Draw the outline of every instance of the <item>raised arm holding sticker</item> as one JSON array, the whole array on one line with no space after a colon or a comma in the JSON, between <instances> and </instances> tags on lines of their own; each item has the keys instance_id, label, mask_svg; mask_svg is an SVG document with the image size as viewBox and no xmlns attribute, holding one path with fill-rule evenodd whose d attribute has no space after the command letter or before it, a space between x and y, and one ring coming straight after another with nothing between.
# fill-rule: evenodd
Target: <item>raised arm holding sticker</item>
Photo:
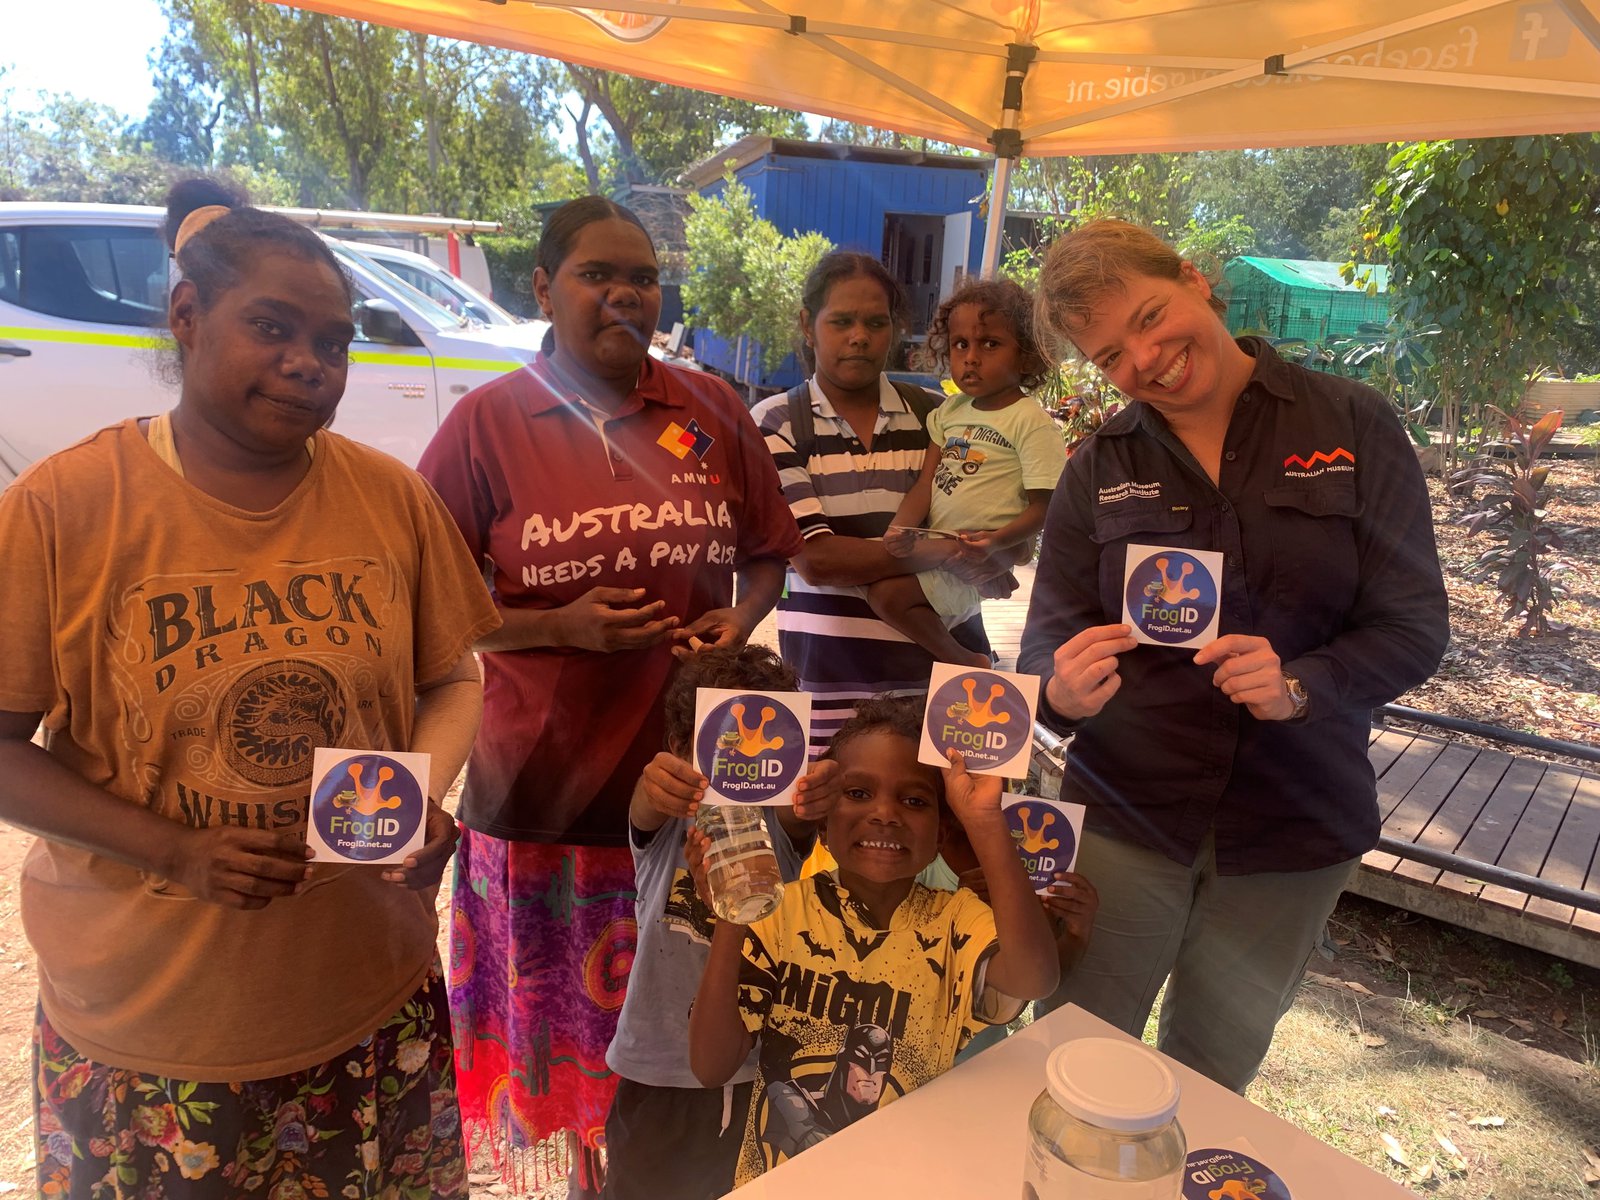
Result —
<instances>
[{"instance_id":1,"label":"raised arm holding sticker","mask_svg":"<svg viewBox=\"0 0 1600 1200\"><path fill-rule=\"evenodd\" d=\"M1075 451L1052 498L1018 666L1044 679L1043 721L1072 733L1062 798L1088 806L1079 864L1103 892L1106 914L1081 964L1045 1008L1068 999L1138 1037L1165 979L1159 1048L1228 1087L1242 1090L1255 1073L1339 892L1381 829L1367 749L1371 710L1427 678L1437 665L1449 630L1426 488L1411 445L1385 398L1359 383L1294 367L1259 339L1230 337L1210 281L1148 231L1117 221L1092 221L1055 241L1040 272L1039 305L1046 332L1096 366L1131 402Z\"/></svg>"}]
</instances>

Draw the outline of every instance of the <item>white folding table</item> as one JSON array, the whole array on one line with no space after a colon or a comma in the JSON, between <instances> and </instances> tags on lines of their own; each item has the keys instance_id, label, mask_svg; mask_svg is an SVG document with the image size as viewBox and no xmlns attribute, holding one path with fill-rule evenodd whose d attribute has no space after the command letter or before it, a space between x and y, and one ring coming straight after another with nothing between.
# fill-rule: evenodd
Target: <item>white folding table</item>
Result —
<instances>
[{"instance_id":1,"label":"white folding table","mask_svg":"<svg viewBox=\"0 0 1600 1200\"><path fill-rule=\"evenodd\" d=\"M1127 1037L1074 1005L1050 1014L900 1100L854 1124L730 1194L738 1200L814 1200L818 1197L871 1197L876 1200L1007 1200L1020 1195L1027 1142L1027 1114L1045 1081L1045 1061L1055 1046L1078 1037ZM1190 1150L1232 1146L1245 1138L1257 1160L1279 1174L1295 1200L1403 1200L1416 1194L1191 1070L1168 1060L1180 1079L1180 1118Z\"/></svg>"}]
</instances>

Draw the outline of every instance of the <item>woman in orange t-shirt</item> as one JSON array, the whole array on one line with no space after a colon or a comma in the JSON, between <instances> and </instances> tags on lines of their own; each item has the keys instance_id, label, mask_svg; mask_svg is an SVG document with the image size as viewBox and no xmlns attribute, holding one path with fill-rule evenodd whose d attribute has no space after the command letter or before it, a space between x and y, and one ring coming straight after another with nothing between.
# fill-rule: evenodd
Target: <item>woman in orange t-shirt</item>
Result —
<instances>
[{"instance_id":1,"label":"woman in orange t-shirt","mask_svg":"<svg viewBox=\"0 0 1600 1200\"><path fill-rule=\"evenodd\" d=\"M53 1197L467 1194L444 982L437 960L434 891L456 838L453 820L430 798L410 810L426 825L424 846L398 866L308 863L305 839L314 748L428 752L434 797L451 783L468 753L482 704L471 644L499 620L438 496L404 466L326 429L344 390L352 328L350 285L318 234L261 210L210 205L181 221L169 318L181 361L181 399L169 414L125 421L35 465L0 496L0 551L15 574L0 619L0 817L39 835L22 872L22 916L40 963L40 1005L34 1040L39 1194Z\"/></svg>"}]
</instances>

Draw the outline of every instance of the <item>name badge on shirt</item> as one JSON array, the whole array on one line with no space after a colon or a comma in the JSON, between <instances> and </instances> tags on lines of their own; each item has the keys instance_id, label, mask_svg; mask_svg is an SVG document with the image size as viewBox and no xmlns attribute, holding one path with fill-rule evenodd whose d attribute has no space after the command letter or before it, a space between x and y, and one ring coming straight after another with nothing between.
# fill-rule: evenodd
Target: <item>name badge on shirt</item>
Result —
<instances>
[{"instance_id":1,"label":"name badge on shirt","mask_svg":"<svg viewBox=\"0 0 1600 1200\"><path fill-rule=\"evenodd\" d=\"M918 762L942 767L949 766L948 749L961 751L968 772L1014 778L1026 777L1031 756L1032 732L1041 680L1036 676L934 663L932 670Z\"/></svg>"},{"instance_id":2,"label":"name badge on shirt","mask_svg":"<svg viewBox=\"0 0 1600 1200\"><path fill-rule=\"evenodd\" d=\"M1037 893L1044 894L1055 881L1055 873L1072 871L1075 865L1086 809L1084 805L1004 792L1001 801L1002 811L1024 866Z\"/></svg>"},{"instance_id":3,"label":"name badge on shirt","mask_svg":"<svg viewBox=\"0 0 1600 1200\"><path fill-rule=\"evenodd\" d=\"M790 802L797 783L807 767L811 709L811 695L797 692L765 692L704 688L697 689L693 745L696 768L709 780L703 804L782 805Z\"/></svg>"},{"instance_id":4,"label":"name badge on shirt","mask_svg":"<svg viewBox=\"0 0 1600 1200\"><path fill-rule=\"evenodd\" d=\"M313 861L367 864L400 863L424 844L430 762L431 755L419 753L364 751L318 747L314 751L307 843L313 851Z\"/></svg>"},{"instance_id":5,"label":"name badge on shirt","mask_svg":"<svg viewBox=\"0 0 1600 1200\"><path fill-rule=\"evenodd\" d=\"M1145 644L1178 647L1201 647L1217 638L1224 557L1220 552L1182 549L1171 547L1130 544L1126 548L1123 613L1122 621L1131 627L1134 639Z\"/></svg>"}]
</instances>

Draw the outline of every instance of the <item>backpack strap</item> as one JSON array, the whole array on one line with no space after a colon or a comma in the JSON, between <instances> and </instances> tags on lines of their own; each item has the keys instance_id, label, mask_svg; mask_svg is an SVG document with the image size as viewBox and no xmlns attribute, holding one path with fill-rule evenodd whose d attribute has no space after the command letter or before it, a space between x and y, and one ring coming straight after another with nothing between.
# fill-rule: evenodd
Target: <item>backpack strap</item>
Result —
<instances>
[{"instance_id":1,"label":"backpack strap","mask_svg":"<svg viewBox=\"0 0 1600 1200\"><path fill-rule=\"evenodd\" d=\"M917 418L920 424L926 429L927 418L931 411L942 403L943 398L916 384L904 381L891 380L891 384L908 408Z\"/></svg>"},{"instance_id":2,"label":"backpack strap","mask_svg":"<svg viewBox=\"0 0 1600 1200\"><path fill-rule=\"evenodd\" d=\"M808 462L816 439L815 423L809 379L790 389L786 394L788 407L791 441L802 463ZM914 383L890 380L892 386L925 431L928 414L942 403L943 398Z\"/></svg>"},{"instance_id":3,"label":"backpack strap","mask_svg":"<svg viewBox=\"0 0 1600 1200\"><path fill-rule=\"evenodd\" d=\"M802 465L808 464L815 442L815 421L812 406L809 380L804 380L788 391L787 396L791 441Z\"/></svg>"}]
</instances>

